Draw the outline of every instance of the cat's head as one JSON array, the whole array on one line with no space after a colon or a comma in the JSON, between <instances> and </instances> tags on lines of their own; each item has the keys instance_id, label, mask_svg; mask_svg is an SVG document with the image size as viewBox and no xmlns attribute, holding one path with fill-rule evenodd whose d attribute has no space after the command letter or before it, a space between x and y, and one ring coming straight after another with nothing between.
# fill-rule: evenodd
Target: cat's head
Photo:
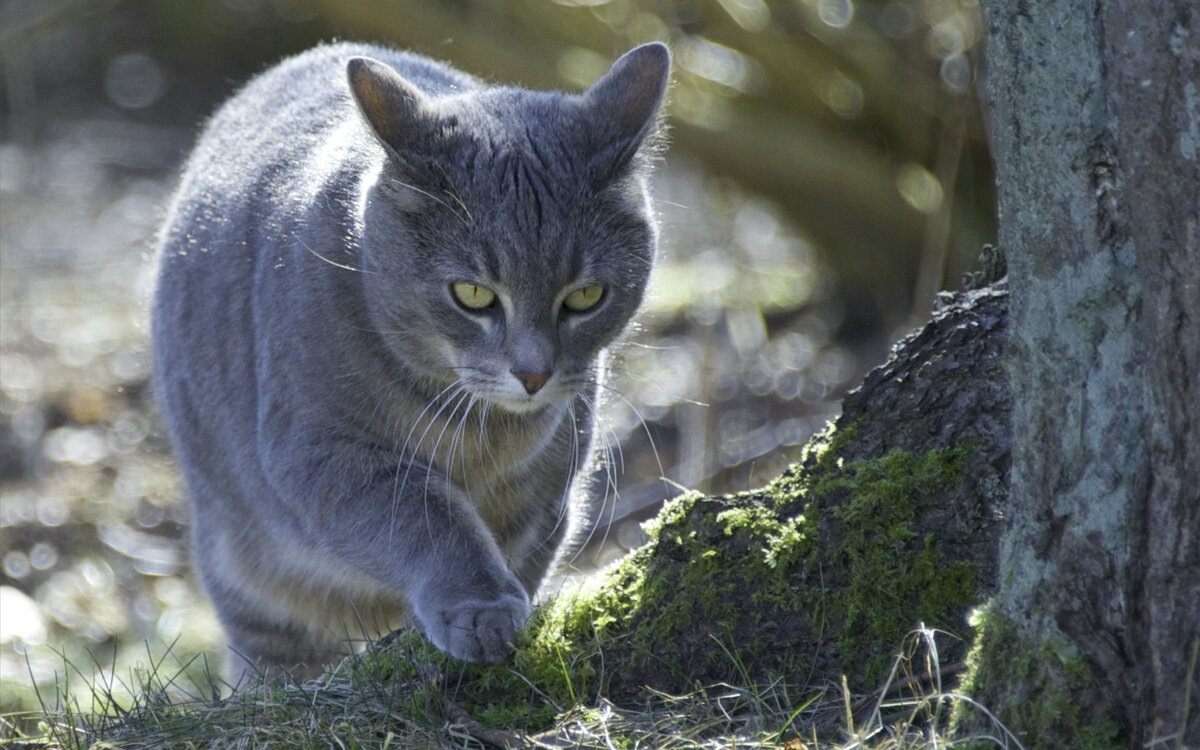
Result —
<instances>
[{"instance_id":1,"label":"cat's head","mask_svg":"<svg viewBox=\"0 0 1200 750\"><path fill-rule=\"evenodd\" d=\"M363 192L362 213L364 287L373 322L399 361L416 374L446 384L457 380L474 393L511 412L525 412L576 396L591 377L599 352L619 335L639 307L655 253L656 230L645 184L649 158L659 139L659 111L670 71L667 47L648 43L629 52L584 93L577 95L483 86L466 92L424 92L384 63L358 57L348 63L348 79L364 123L387 153L381 168Z\"/></svg>"}]
</instances>

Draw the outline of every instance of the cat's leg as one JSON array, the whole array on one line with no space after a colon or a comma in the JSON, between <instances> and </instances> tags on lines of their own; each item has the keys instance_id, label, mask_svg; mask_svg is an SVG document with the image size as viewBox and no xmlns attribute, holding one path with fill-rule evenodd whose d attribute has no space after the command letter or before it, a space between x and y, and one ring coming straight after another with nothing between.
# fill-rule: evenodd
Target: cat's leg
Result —
<instances>
[{"instance_id":1,"label":"cat's leg","mask_svg":"<svg viewBox=\"0 0 1200 750\"><path fill-rule=\"evenodd\" d=\"M421 504L440 503L441 509L423 511L425 519L415 516L405 544L412 559L423 560L414 566L405 565L408 597L414 616L436 647L456 657L470 662L498 662L509 653L514 636L527 619L532 609L528 589L508 568L490 532L478 517L471 503L451 489L441 498L424 498ZM439 539L427 534L430 522L442 529L445 535Z\"/></svg>"},{"instance_id":2,"label":"cat's leg","mask_svg":"<svg viewBox=\"0 0 1200 750\"><path fill-rule=\"evenodd\" d=\"M406 599L412 614L438 649L470 662L496 662L510 653L513 636L531 613L530 597L521 581L511 572L493 535L465 494L441 474L415 462L400 461L394 453L363 454L362 446L348 446L343 455L327 447L318 454L304 446L321 445L320 441L297 431L261 443L269 448L262 457L264 470L276 493L287 502L315 546Z\"/></svg>"},{"instance_id":3,"label":"cat's leg","mask_svg":"<svg viewBox=\"0 0 1200 750\"><path fill-rule=\"evenodd\" d=\"M492 598L478 598L447 596L440 590L436 595L423 597L424 604L414 608L427 636L441 650L463 660L473 662L499 662L512 650L513 638L530 614L531 606L528 596L522 589Z\"/></svg>"}]
</instances>

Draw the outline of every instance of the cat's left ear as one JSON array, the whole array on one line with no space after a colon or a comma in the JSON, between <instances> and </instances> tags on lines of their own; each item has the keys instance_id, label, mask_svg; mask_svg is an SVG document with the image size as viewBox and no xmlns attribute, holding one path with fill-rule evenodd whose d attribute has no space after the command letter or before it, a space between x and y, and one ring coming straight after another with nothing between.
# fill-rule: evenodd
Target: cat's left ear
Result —
<instances>
[{"instance_id":1,"label":"cat's left ear","mask_svg":"<svg viewBox=\"0 0 1200 750\"><path fill-rule=\"evenodd\" d=\"M386 147L393 159L406 164L404 154L413 143L421 141L430 129L430 124L437 116L427 96L388 65L370 58L356 56L347 62L347 76L350 90L363 116L381 143Z\"/></svg>"},{"instance_id":2,"label":"cat's left ear","mask_svg":"<svg viewBox=\"0 0 1200 750\"><path fill-rule=\"evenodd\" d=\"M660 129L659 110L668 85L670 70L670 52L665 44L655 42L637 46L619 58L604 75L589 87L582 95L582 104L596 141L597 157L605 161L614 174L623 171L635 157L645 142L653 139Z\"/></svg>"}]
</instances>

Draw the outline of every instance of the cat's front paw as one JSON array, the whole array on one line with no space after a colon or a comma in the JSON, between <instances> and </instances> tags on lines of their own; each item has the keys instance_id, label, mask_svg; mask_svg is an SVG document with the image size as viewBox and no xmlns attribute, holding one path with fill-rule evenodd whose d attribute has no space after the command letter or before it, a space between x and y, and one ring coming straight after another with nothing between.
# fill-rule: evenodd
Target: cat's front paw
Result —
<instances>
[{"instance_id":1,"label":"cat's front paw","mask_svg":"<svg viewBox=\"0 0 1200 750\"><path fill-rule=\"evenodd\" d=\"M519 595L505 595L493 600L463 600L444 607L438 607L425 622L427 634L437 648L459 659L470 662L500 662L511 652L513 637L527 619L531 611L529 600L523 592Z\"/></svg>"}]
</instances>

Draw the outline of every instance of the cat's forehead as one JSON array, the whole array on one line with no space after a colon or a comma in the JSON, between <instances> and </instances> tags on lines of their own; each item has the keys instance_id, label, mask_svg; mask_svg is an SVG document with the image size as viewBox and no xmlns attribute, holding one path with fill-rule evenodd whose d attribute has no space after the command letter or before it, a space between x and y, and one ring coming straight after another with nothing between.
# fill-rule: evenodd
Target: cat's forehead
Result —
<instances>
[{"instance_id":1,"label":"cat's forehead","mask_svg":"<svg viewBox=\"0 0 1200 750\"><path fill-rule=\"evenodd\" d=\"M468 130L482 137L524 139L536 135L546 138L560 137L571 128L572 115L576 110L572 101L578 97L555 92L533 91L515 87L494 87L466 94L453 96L439 102L439 109L456 117Z\"/></svg>"},{"instance_id":2,"label":"cat's forehead","mask_svg":"<svg viewBox=\"0 0 1200 750\"><path fill-rule=\"evenodd\" d=\"M454 198L463 202L467 211L474 215L491 215L495 222L508 217L513 223L530 231L540 231L546 223L570 220L588 212L589 204L597 199L590 183L586 160L577 148L569 118L557 96L519 90L502 90L464 99L453 116L454 128L443 132L445 140L438 149L444 177Z\"/></svg>"},{"instance_id":3,"label":"cat's forehead","mask_svg":"<svg viewBox=\"0 0 1200 750\"><path fill-rule=\"evenodd\" d=\"M569 107L564 107L560 97L519 90L488 91L486 96L465 97L449 103L453 127L443 131L444 143L453 166L464 170L457 177L464 182L473 177L477 181L495 180L500 172L523 169L545 177L568 180L583 177L575 173L580 165Z\"/></svg>"}]
</instances>

